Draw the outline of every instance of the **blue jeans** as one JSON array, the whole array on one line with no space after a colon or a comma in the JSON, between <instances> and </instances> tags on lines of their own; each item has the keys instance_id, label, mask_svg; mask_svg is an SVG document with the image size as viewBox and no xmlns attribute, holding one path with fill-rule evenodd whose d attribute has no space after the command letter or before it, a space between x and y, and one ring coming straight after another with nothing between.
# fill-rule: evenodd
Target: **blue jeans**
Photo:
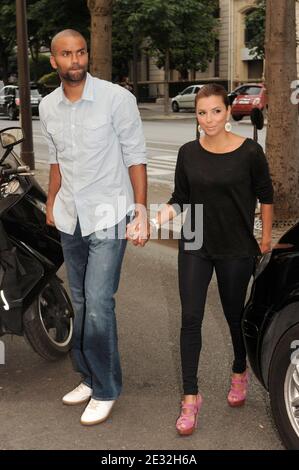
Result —
<instances>
[{"instance_id":1,"label":"blue jeans","mask_svg":"<svg viewBox=\"0 0 299 470\"><path fill-rule=\"evenodd\" d=\"M75 314L74 329L72 344L72 357L75 370L81 374L85 384L92 388L93 392L92 397L99 400L114 400L120 395L122 384L122 378L118 346L114 296L118 287L122 262L126 246L126 239L118 237L119 228L122 223L122 233L127 219L124 219L116 228L116 235L114 239L110 238L103 231L82 237L79 220L73 235L61 232L61 240Z\"/></svg>"}]
</instances>

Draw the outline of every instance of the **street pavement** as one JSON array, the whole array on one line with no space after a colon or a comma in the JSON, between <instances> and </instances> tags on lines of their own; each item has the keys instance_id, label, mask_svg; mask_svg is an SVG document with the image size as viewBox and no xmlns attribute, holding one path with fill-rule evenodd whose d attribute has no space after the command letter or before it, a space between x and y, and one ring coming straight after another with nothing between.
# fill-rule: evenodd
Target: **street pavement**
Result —
<instances>
[{"instance_id":1,"label":"street pavement","mask_svg":"<svg viewBox=\"0 0 299 470\"><path fill-rule=\"evenodd\" d=\"M175 421L178 415L181 390L179 346L180 316L180 305L177 284L177 259L176 240L151 241L143 248L128 246L123 265L120 287L116 297L119 343L123 369L123 392L107 422L91 427L83 427L80 423L80 417L85 405L72 407L62 406L61 397L79 383L79 376L73 372L69 357L54 363L47 362L34 353L23 337L2 337L6 348L6 364L0 367L0 449L72 449L123 450L127 449L188 450L264 449L271 450L282 449L271 415L268 395L259 383L252 377L246 405L240 409L231 409L226 402L232 357L232 347L227 326L221 308L215 278L213 277L209 290L203 327L203 348L199 367L200 388L204 398L198 429L194 435L188 438L180 438L175 432ZM149 203L161 203L168 200L171 190L171 183L165 176L156 174L149 182ZM48 167L42 158L36 165L36 177L46 191L48 182ZM153 153L167 145L174 160L177 149L163 140L158 144L152 140L151 146ZM173 177L174 161L159 159L159 166L151 168L163 170L165 162L171 162L171 176ZM66 281L63 267L59 274ZM187 124L182 133L189 132ZM168 123L159 121L160 127Z\"/></svg>"}]
</instances>

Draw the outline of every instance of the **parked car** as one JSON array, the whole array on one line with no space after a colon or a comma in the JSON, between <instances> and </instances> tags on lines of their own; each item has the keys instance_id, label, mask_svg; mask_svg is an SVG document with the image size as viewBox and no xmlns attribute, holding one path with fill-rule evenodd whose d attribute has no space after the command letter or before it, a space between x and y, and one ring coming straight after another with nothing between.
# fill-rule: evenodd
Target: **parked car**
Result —
<instances>
[{"instance_id":1,"label":"parked car","mask_svg":"<svg viewBox=\"0 0 299 470\"><path fill-rule=\"evenodd\" d=\"M8 116L10 120L14 120L18 118L20 105L19 90L18 86L14 85L8 85L3 87L0 91L0 113ZM32 115L38 115L38 107L42 97L37 88L32 87L30 93L31 103Z\"/></svg>"},{"instance_id":2,"label":"parked car","mask_svg":"<svg viewBox=\"0 0 299 470\"><path fill-rule=\"evenodd\" d=\"M200 88L204 86L205 85L193 84L195 85L191 85L186 88L172 99L172 108L173 112L179 112L181 108L182 109L195 109L195 97Z\"/></svg>"},{"instance_id":3,"label":"parked car","mask_svg":"<svg viewBox=\"0 0 299 470\"><path fill-rule=\"evenodd\" d=\"M263 386L268 390L274 419L282 441L287 449L299 449L299 222L294 227L285 233L271 252L264 255L257 266L249 300L245 307L242 325L245 342L249 360L253 371Z\"/></svg>"},{"instance_id":4,"label":"parked car","mask_svg":"<svg viewBox=\"0 0 299 470\"><path fill-rule=\"evenodd\" d=\"M228 95L231 103L232 109L232 116L235 121L239 121L245 116L250 116L252 109L257 108L263 112L266 108L267 104L266 99L266 89L264 85L260 83L245 84L238 87L230 93Z\"/></svg>"}]
</instances>

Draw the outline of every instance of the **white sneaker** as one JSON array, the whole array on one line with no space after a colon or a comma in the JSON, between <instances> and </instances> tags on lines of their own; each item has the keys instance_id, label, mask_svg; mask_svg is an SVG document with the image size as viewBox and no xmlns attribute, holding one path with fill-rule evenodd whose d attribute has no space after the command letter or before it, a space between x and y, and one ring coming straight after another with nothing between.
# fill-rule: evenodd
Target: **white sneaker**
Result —
<instances>
[{"instance_id":1,"label":"white sneaker","mask_svg":"<svg viewBox=\"0 0 299 470\"><path fill-rule=\"evenodd\" d=\"M92 394L92 389L88 386L83 383L82 383L70 392L63 397L62 400L65 405L75 405L79 404L84 403L89 400Z\"/></svg>"},{"instance_id":2,"label":"white sneaker","mask_svg":"<svg viewBox=\"0 0 299 470\"><path fill-rule=\"evenodd\" d=\"M98 424L106 420L109 416L112 410L115 400L109 401L103 401L99 400L91 399L81 417L81 424L86 425L91 425Z\"/></svg>"}]
</instances>

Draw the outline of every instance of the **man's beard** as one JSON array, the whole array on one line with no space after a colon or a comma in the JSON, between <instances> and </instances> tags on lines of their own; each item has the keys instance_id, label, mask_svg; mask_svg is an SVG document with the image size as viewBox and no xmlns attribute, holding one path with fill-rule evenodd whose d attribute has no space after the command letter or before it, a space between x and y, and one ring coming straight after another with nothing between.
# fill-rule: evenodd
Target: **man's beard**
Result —
<instances>
[{"instance_id":1,"label":"man's beard","mask_svg":"<svg viewBox=\"0 0 299 470\"><path fill-rule=\"evenodd\" d=\"M77 72L75 73L71 73L71 71L69 71L65 73L62 73L60 70L59 73L60 77L65 81L72 83L82 82L86 77L87 73L87 69L85 68L83 69L72 69L73 72Z\"/></svg>"}]
</instances>

